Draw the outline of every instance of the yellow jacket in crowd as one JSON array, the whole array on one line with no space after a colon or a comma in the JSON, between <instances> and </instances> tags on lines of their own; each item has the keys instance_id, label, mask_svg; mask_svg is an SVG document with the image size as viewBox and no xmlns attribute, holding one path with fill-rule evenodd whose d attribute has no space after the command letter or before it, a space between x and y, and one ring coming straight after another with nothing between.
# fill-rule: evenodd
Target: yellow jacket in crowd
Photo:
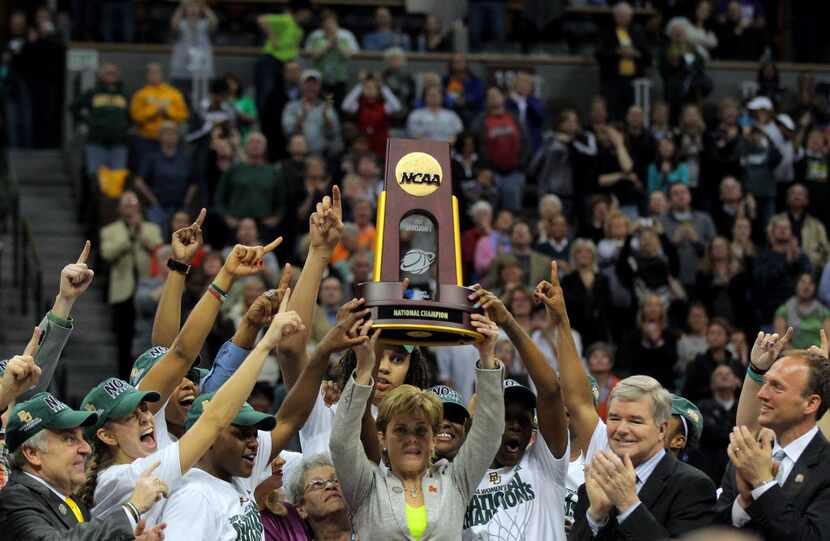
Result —
<instances>
[{"instance_id":1,"label":"yellow jacket in crowd","mask_svg":"<svg viewBox=\"0 0 830 541\"><path fill-rule=\"evenodd\" d=\"M157 139L161 122L168 120L178 123L186 121L189 115L187 106L181 93L173 86L163 83L158 85L148 85L143 87L133 95L130 106L130 115L138 127L138 132L141 137L148 139Z\"/></svg>"}]
</instances>

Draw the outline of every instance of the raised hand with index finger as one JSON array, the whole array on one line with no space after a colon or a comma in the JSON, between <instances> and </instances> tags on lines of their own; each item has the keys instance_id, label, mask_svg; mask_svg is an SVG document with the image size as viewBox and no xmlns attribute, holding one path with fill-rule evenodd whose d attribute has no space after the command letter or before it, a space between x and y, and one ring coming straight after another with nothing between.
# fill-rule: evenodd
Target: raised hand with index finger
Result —
<instances>
[{"instance_id":1,"label":"raised hand with index finger","mask_svg":"<svg viewBox=\"0 0 830 541\"><path fill-rule=\"evenodd\" d=\"M342 203L340 190L338 186L333 186L331 197L325 196L322 202L318 203L315 212L311 215L309 232L310 236L310 245L312 249L322 250L329 253L336 247L340 240L343 228L342 215Z\"/></svg>"},{"instance_id":2,"label":"raised hand with index finger","mask_svg":"<svg viewBox=\"0 0 830 541\"><path fill-rule=\"evenodd\" d=\"M236 277L246 276L258 273L262 271L264 267L263 257L278 247L282 242L282 237L279 237L268 245L251 247L238 244L234 246L224 264L224 269Z\"/></svg>"},{"instance_id":3,"label":"raised hand with index finger","mask_svg":"<svg viewBox=\"0 0 830 541\"><path fill-rule=\"evenodd\" d=\"M41 374L41 369L35 362L32 356L28 355L15 356L9 360L0 379L0 394L5 402L14 400L23 393L35 386L39 381Z\"/></svg>"},{"instance_id":4,"label":"raised hand with index finger","mask_svg":"<svg viewBox=\"0 0 830 541\"><path fill-rule=\"evenodd\" d=\"M74 301L84 292L88 289L92 282L94 277L94 271L88 268L87 262L91 251L91 242L87 240L81 253L77 261L64 267L61 272L60 278L59 295L66 300Z\"/></svg>"},{"instance_id":5,"label":"raised hand with index finger","mask_svg":"<svg viewBox=\"0 0 830 541\"><path fill-rule=\"evenodd\" d=\"M543 281L538 284L533 295L535 301L543 303L550 318L555 326L568 318L567 313L564 294L559 282L557 261L551 261L551 276L550 281Z\"/></svg>"},{"instance_id":6,"label":"raised hand with index finger","mask_svg":"<svg viewBox=\"0 0 830 541\"><path fill-rule=\"evenodd\" d=\"M185 264L189 264L194 256L203 245L204 241L202 227L206 214L206 209L202 208L195 222L189 226L180 229L173 233L171 242L172 256L174 260Z\"/></svg>"}]
</instances>

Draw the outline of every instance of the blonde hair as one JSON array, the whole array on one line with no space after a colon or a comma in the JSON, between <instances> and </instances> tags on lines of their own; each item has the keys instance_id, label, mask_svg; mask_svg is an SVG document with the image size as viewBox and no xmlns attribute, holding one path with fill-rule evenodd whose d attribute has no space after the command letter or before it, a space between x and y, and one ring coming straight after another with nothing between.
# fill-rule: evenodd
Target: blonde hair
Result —
<instances>
[{"instance_id":1,"label":"blonde hair","mask_svg":"<svg viewBox=\"0 0 830 541\"><path fill-rule=\"evenodd\" d=\"M404 415L423 416L429 423L434 431L437 431L443 417L443 407L441 402L433 392L426 391L412 385L404 384L395 389L381 402L376 422L377 428L380 432L385 432L388 425L393 417Z\"/></svg>"},{"instance_id":2,"label":"blonde hair","mask_svg":"<svg viewBox=\"0 0 830 541\"><path fill-rule=\"evenodd\" d=\"M631 222L629 218L625 214L618 210L608 212L605 221L603 225L604 234L606 238L610 238L611 232L611 226L612 222L618 219L621 219L625 222L627 231L630 233L631 229Z\"/></svg>"},{"instance_id":3,"label":"blonde hair","mask_svg":"<svg viewBox=\"0 0 830 541\"><path fill-rule=\"evenodd\" d=\"M570 264L572 269L577 269L575 254L579 251L585 249L591 252L593 260L592 269L594 272L598 272L597 257L597 249L595 244L592 240L583 238L577 238L573 243L571 247L570 258Z\"/></svg>"}]
</instances>

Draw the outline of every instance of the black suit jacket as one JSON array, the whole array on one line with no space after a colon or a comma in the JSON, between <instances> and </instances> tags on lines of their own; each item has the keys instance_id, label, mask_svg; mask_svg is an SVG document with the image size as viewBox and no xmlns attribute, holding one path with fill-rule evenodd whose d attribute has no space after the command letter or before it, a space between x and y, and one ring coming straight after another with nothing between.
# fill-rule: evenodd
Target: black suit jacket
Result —
<instances>
[{"instance_id":1,"label":"black suit jacket","mask_svg":"<svg viewBox=\"0 0 830 541\"><path fill-rule=\"evenodd\" d=\"M77 502L86 520L82 525L78 523L73 513L65 503L45 485L18 471L13 474L8 485L0 493L0 538L18 541L123 541L134 540L134 532L125 512L114 512L102 518L90 519L89 511L81 502Z\"/></svg>"},{"instance_id":2,"label":"black suit jacket","mask_svg":"<svg viewBox=\"0 0 830 541\"><path fill-rule=\"evenodd\" d=\"M702 471L675 459L668 452L658 464L639 492L640 505L620 524L612 517L594 538L586 517L589 501L584 484L580 486L577 506L575 512L575 523L568 538L571 541L587 541L595 539L602 541L624 540L629 541L656 541L676 537L711 524L713 518L715 499L715 485Z\"/></svg>"},{"instance_id":3,"label":"black suit jacket","mask_svg":"<svg viewBox=\"0 0 830 541\"><path fill-rule=\"evenodd\" d=\"M596 50L595 56L600 68L600 72L603 82L622 78L618 71L621 57L616 50L621 46L617 35L616 28L612 26L603 30L599 37L599 45ZM639 26L631 25L627 30L633 46L640 54L640 58L632 58L635 65L635 72L632 77L644 77L646 69L652 64L651 51L646 35Z\"/></svg>"},{"instance_id":4,"label":"black suit jacket","mask_svg":"<svg viewBox=\"0 0 830 541\"><path fill-rule=\"evenodd\" d=\"M830 445L820 430L806 448L781 487L775 484L745 510L752 520L744 527L754 530L767 541L817 541L830 539L830 462ZM717 521L732 526L732 506L737 494L734 465L730 463L723 478L722 485L723 492L717 503Z\"/></svg>"}]
</instances>

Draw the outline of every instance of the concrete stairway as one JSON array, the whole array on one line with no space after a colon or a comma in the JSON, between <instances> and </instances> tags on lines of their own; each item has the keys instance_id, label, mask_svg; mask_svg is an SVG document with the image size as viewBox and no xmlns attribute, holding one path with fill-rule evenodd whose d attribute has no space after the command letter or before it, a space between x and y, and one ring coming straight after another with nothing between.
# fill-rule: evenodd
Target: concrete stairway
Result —
<instances>
[{"instance_id":1,"label":"concrete stairway","mask_svg":"<svg viewBox=\"0 0 830 541\"><path fill-rule=\"evenodd\" d=\"M11 152L9 168L20 186L21 216L28 220L43 273L43 296L45 306L35 308L41 318L50 307L58 288L60 270L64 265L76 261L85 240L83 226L77 222L77 206L70 179L67 175L62 150L35 151L19 150ZM62 357L63 381L59 378L65 401L76 404L90 388L106 377L117 373L117 354L114 335L111 330L111 314L105 296L103 275L98 274L92 286L77 302L72 313L75 320L75 329ZM2 347L0 355L7 356L20 352L31 335L35 314L20 315L20 294L12 288L11 237L2 240L6 246L2 259L0 309ZM94 253L98 239L92 238Z\"/></svg>"}]
</instances>

